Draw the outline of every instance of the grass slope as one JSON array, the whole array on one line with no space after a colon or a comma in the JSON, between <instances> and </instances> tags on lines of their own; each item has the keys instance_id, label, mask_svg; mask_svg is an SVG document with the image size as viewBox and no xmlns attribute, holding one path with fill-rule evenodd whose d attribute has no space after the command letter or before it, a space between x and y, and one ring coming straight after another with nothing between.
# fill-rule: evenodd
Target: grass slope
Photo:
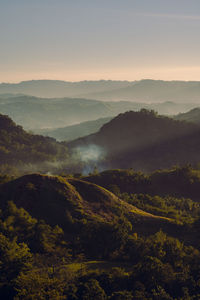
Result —
<instances>
[{"instance_id":1,"label":"grass slope","mask_svg":"<svg viewBox=\"0 0 200 300\"><path fill-rule=\"evenodd\" d=\"M24 176L9 182L1 186L0 194L4 202L11 200L15 202L18 207L22 207L30 213L34 217L38 219L44 219L48 224L53 225L57 224L65 229L69 226L69 219L70 217L77 221L90 220L97 222L108 222L123 214L129 218L134 222L144 223L150 221L155 221L155 225L159 231L163 224L170 223L169 219L152 215L136 208L136 207L123 201L109 191L95 184L81 180L62 178L64 177L42 175L38 174L33 174Z\"/></svg>"}]
</instances>

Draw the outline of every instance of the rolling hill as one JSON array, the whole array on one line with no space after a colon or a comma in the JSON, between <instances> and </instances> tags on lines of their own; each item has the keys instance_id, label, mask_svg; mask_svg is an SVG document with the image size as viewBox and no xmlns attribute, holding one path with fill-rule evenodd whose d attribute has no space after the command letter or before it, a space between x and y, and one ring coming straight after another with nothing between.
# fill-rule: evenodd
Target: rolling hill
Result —
<instances>
[{"instance_id":1,"label":"rolling hill","mask_svg":"<svg viewBox=\"0 0 200 300\"><path fill-rule=\"evenodd\" d=\"M67 144L72 151L78 150L81 158L83 148L85 152L92 145L99 147L99 151L104 153L104 157L99 160L99 156L94 162L101 170L101 165L104 165L104 169L115 168L133 168L137 170L143 170L148 171L155 170L159 168L168 168L177 164L198 163L200 160L199 149L200 151L200 130L197 125L174 120L170 118L157 115L152 111L143 110L139 112L128 112L119 115L103 126L98 133L91 135L87 137L78 139Z\"/></svg>"},{"instance_id":2,"label":"rolling hill","mask_svg":"<svg viewBox=\"0 0 200 300\"><path fill-rule=\"evenodd\" d=\"M150 222L156 226L158 230L167 224L171 224L170 219L157 216L147 213L120 199L109 191L93 183L82 180L61 177L36 174L29 175L26 175L3 185L0 189L1 200L1 208L11 199L18 207L22 207L33 217L44 220L52 226L60 225L67 233L72 219L76 222L83 222L83 219L94 222L111 222L123 214L134 222L138 223Z\"/></svg>"},{"instance_id":3,"label":"rolling hill","mask_svg":"<svg viewBox=\"0 0 200 300\"><path fill-rule=\"evenodd\" d=\"M195 108L185 113L181 113L175 116L174 119L182 121L185 121L193 123L200 124L200 108L198 107L196 108Z\"/></svg>"}]
</instances>

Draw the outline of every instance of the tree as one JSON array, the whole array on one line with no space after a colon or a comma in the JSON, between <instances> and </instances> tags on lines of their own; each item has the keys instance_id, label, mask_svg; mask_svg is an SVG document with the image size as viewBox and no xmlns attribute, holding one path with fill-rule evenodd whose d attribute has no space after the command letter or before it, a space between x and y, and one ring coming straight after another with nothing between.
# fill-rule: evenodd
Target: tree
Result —
<instances>
[{"instance_id":1,"label":"tree","mask_svg":"<svg viewBox=\"0 0 200 300\"><path fill-rule=\"evenodd\" d=\"M98 281L94 279L90 279L90 280L81 286L78 293L79 293L79 299L85 300L89 300L93 299L98 300L104 300L106 299L106 295L104 290L100 286Z\"/></svg>"}]
</instances>

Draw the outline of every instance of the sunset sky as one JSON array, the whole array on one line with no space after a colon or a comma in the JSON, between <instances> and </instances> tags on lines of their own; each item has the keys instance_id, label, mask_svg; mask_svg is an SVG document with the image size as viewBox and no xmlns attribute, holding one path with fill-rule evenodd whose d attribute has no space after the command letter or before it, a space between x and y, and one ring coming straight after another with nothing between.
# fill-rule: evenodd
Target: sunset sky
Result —
<instances>
[{"instance_id":1,"label":"sunset sky","mask_svg":"<svg viewBox=\"0 0 200 300\"><path fill-rule=\"evenodd\" d=\"M200 0L59 0L0 0L0 82L18 82L22 80L41 79L57 79L69 81L108 79L119 80L135 80L147 78L170 80L200 80Z\"/></svg>"}]
</instances>

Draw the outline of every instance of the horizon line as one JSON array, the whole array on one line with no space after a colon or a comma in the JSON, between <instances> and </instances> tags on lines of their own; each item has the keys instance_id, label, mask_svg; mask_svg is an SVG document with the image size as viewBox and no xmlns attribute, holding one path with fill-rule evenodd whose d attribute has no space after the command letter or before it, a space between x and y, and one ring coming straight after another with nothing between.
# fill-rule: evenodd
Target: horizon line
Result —
<instances>
[{"instance_id":1,"label":"horizon line","mask_svg":"<svg viewBox=\"0 0 200 300\"><path fill-rule=\"evenodd\" d=\"M103 81L124 82L128 82L130 83L144 81L157 81L174 82L200 82L200 80L189 80L173 79L169 80L159 79L147 78L143 78L135 80L130 80L122 79L118 80L112 79L102 79L102 78L95 80L91 80L87 79L83 80L74 81L59 79L51 79L45 78L47 79L30 79L18 81L13 81L7 82L1 81L0 84L19 84L25 82L43 81L56 81L68 83L72 83L89 82L98 82Z\"/></svg>"}]
</instances>

